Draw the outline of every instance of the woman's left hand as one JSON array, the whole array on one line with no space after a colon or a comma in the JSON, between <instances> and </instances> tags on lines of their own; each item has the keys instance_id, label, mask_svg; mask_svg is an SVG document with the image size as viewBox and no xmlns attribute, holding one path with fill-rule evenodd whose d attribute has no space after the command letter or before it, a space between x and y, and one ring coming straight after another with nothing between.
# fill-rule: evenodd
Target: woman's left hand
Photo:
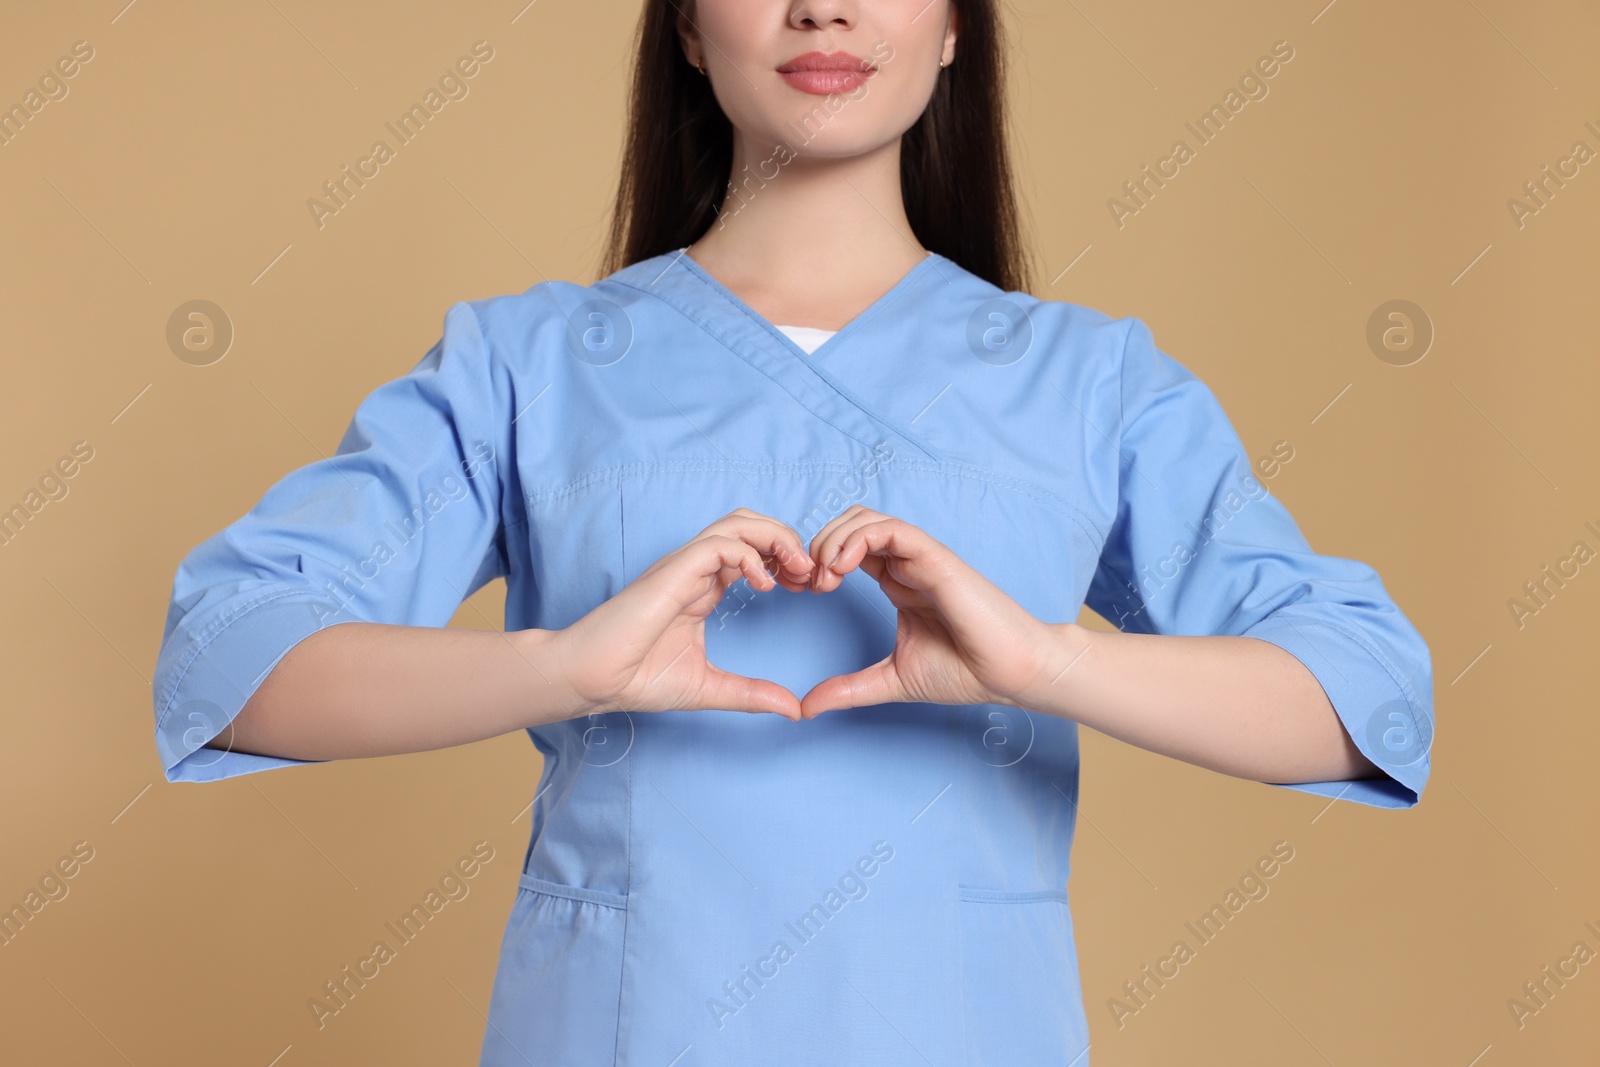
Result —
<instances>
[{"instance_id":1,"label":"woman's left hand","mask_svg":"<svg viewBox=\"0 0 1600 1067\"><path fill-rule=\"evenodd\" d=\"M801 700L802 716L811 719L824 711L893 702L920 702L944 704L1009 704L1038 681L1046 662L1050 624L1041 622L942 543L914 525L855 504L818 531L809 550L819 565L811 572L811 591L824 594L837 590L845 575L859 567L874 578L898 611L896 645L888 656L865 669L819 681Z\"/></svg>"}]
</instances>

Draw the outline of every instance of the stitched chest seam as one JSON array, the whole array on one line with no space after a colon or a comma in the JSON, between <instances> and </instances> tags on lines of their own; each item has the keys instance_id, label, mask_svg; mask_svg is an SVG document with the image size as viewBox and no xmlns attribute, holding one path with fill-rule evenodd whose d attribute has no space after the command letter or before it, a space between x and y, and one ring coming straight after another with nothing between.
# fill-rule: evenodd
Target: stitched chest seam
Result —
<instances>
[{"instance_id":1,"label":"stitched chest seam","mask_svg":"<svg viewBox=\"0 0 1600 1067\"><path fill-rule=\"evenodd\" d=\"M525 493L528 507L570 496L599 483L658 472L729 471L788 473L846 473L857 469L858 464L817 460L795 460L740 461L705 459L683 460L656 460L633 461L596 469L560 485ZM1057 494L1024 480L1004 475L972 464L954 461L904 460L898 458L885 463L890 470L905 470L979 480L1000 489L1019 494L1071 520L1098 545L1104 542L1106 533L1094 518Z\"/></svg>"}]
</instances>

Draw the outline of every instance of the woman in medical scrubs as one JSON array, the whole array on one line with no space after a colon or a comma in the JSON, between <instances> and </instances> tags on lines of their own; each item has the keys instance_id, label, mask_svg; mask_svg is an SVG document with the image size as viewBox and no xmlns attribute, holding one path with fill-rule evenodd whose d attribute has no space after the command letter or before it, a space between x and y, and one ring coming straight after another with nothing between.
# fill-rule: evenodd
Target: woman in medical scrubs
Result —
<instances>
[{"instance_id":1,"label":"woman in medical scrubs","mask_svg":"<svg viewBox=\"0 0 1600 1067\"><path fill-rule=\"evenodd\" d=\"M432 749L525 730L543 757L529 839L502 944L482 1048L482 1064L1089 1064L1089 1035L1066 885L1076 824L1079 725L1225 774L1384 808L1414 806L1429 774L1433 683L1428 647L1366 564L1316 553L1260 479L1282 455L1251 460L1216 399L1139 321L1027 294L1004 146L1000 30L989 0L646 0L608 274L589 286L558 280L449 307L438 343L405 375L379 386L359 405L335 455L285 475L251 511L193 550L178 569L155 680L156 741L169 781L207 781L310 762ZM507 581L505 632L444 628L462 601L497 576ZM1117 627L1103 632L1075 624L1085 604Z\"/></svg>"}]
</instances>

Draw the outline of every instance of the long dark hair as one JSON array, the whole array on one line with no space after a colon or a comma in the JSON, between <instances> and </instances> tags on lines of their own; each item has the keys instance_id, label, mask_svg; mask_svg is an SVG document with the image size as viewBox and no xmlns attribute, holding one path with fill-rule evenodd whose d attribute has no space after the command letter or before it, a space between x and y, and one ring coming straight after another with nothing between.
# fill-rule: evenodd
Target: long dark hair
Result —
<instances>
[{"instance_id":1,"label":"long dark hair","mask_svg":"<svg viewBox=\"0 0 1600 1067\"><path fill-rule=\"evenodd\" d=\"M993 0L951 0L959 22L957 59L941 71L927 109L903 136L901 155L902 190L907 218L919 242L1004 290L1028 290L1030 272L1023 250L1006 140L1003 43ZM732 163L732 127L706 79L685 59L675 27L679 0L647 0L638 26L626 144L601 274L605 275L637 261L690 245L714 223L728 185Z\"/></svg>"}]
</instances>

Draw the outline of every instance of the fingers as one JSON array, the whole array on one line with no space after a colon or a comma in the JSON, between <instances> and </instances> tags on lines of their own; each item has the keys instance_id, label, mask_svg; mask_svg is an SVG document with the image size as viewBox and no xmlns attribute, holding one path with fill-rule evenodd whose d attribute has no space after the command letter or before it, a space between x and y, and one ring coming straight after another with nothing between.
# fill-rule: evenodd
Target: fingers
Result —
<instances>
[{"instance_id":1,"label":"fingers","mask_svg":"<svg viewBox=\"0 0 1600 1067\"><path fill-rule=\"evenodd\" d=\"M759 549L763 565L779 584L792 592L806 589L809 575L815 570L816 564L802 544L797 533L789 526L774 518L740 507L707 527L695 538L719 534L737 538Z\"/></svg>"},{"instance_id":2,"label":"fingers","mask_svg":"<svg viewBox=\"0 0 1600 1067\"><path fill-rule=\"evenodd\" d=\"M823 566L827 566L843 537L856 527L885 517L880 513L856 503L828 522L813 536L810 547L810 554L820 566L813 579L821 576Z\"/></svg>"},{"instance_id":3,"label":"fingers","mask_svg":"<svg viewBox=\"0 0 1600 1067\"><path fill-rule=\"evenodd\" d=\"M689 543L675 553L679 558L674 568L681 580L680 591L685 594L698 592L698 596L679 600L686 609L692 604L706 609L695 614L708 614L722 598L728 588L742 577L757 591L773 590L778 582L765 565L760 546L724 533L712 533ZM701 598L708 600L703 605L695 604Z\"/></svg>"},{"instance_id":4,"label":"fingers","mask_svg":"<svg viewBox=\"0 0 1600 1067\"><path fill-rule=\"evenodd\" d=\"M860 558L846 567L838 557L845 544L855 532L874 523L900 521L858 504L850 507L823 526L812 539L810 552L819 566L810 576L810 588L816 592L830 591L840 585L839 578L861 564Z\"/></svg>"},{"instance_id":5,"label":"fingers","mask_svg":"<svg viewBox=\"0 0 1600 1067\"><path fill-rule=\"evenodd\" d=\"M814 537L812 550L820 564L811 577L810 589L819 593L832 591L842 583L843 576L860 566L882 585L888 581L889 560L895 561L893 582L912 589L925 592L950 574L955 557L946 547L919 528L902 520L861 507L854 515L850 509Z\"/></svg>"}]
</instances>

